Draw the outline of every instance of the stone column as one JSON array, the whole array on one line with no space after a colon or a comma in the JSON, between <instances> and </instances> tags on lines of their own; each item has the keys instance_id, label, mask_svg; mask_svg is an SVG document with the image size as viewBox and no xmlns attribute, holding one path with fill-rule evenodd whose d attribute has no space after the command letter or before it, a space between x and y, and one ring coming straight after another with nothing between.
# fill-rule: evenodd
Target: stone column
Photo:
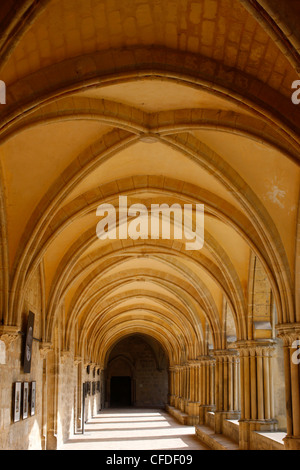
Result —
<instances>
[{"instance_id":1,"label":"stone column","mask_svg":"<svg viewBox=\"0 0 300 470\"><path fill-rule=\"evenodd\" d=\"M182 411L185 411L183 412L188 413L188 409L190 398L190 368L188 363L187 363L183 365L184 375L184 387L183 402L183 406Z\"/></svg>"},{"instance_id":2,"label":"stone column","mask_svg":"<svg viewBox=\"0 0 300 470\"><path fill-rule=\"evenodd\" d=\"M41 440L41 444L42 450L46 450L47 446L47 423L48 413L47 408L48 410L47 403L47 357L48 353L52 350L52 344L48 342L41 342L39 349L40 355L43 361L42 389L42 419Z\"/></svg>"},{"instance_id":3,"label":"stone column","mask_svg":"<svg viewBox=\"0 0 300 470\"><path fill-rule=\"evenodd\" d=\"M46 440L46 450L57 450L57 409L58 387L58 360L57 355L54 349L48 351L46 362L46 372L47 380L46 378L47 388L47 420L46 427L47 425Z\"/></svg>"},{"instance_id":4,"label":"stone column","mask_svg":"<svg viewBox=\"0 0 300 470\"><path fill-rule=\"evenodd\" d=\"M180 385L179 404L179 408L182 412L184 408L184 399L185 387L185 383L184 379L185 379L184 367L182 364L179 369Z\"/></svg>"},{"instance_id":5,"label":"stone column","mask_svg":"<svg viewBox=\"0 0 300 470\"><path fill-rule=\"evenodd\" d=\"M180 366L176 365L174 368L174 373L175 371L174 378L174 404L175 408L179 409L180 391Z\"/></svg>"},{"instance_id":6,"label":"stone column","mask_svg":"<svg viewBox=\"0 0 300 470\"><path fill-rule=\"evenodd\" d=\"M182 365L181 367L180 365L180 398L179 409L183 412L185 412L186 396L187 392L186 388L187 380L187 372L186 365Z\"/></svg>"},{"instance_id":7,"label":"stone column","mask_svg":"<svg viewBox=\"0 0 300 470\"><path fill-rule=\"evenodd\" d=\"M189 425L193 425L198 424L199 420L199 407L200 403L198 400L198 371L200 363L196 360L192 360L194 361L189 361L188 366L188 374L189 380L188 384L189 390L189 398L186 407L186 413L188 414L187 423Z\"/></svg>"},{"instance_id":8,"label":"stone column","mask_svg":"<svg viewBox=\"0 0 300 470\"><path fill-rule=\"evenodd\" d=\"M300 450L300 323L294 323L292 324L285 324L277 325L278 336L283 340L284 358L285 380L286 409L287 427L287 435L284 440L285 448L289 450Z\"/></svg>"},{"instance_id":9,"label":"stone column","mask_svg":"<svg viewBox=\"0 0 300 470\"><path fill-rule=\"evenodd\" d=\"M198 368L198 392L197 401L199 401L199 424L206 424L206 413L210 411L214 410L215 406L215 365L216 359L212 356L200 356L197 358L199 363Z\"/></svg>"},{"instance_id":10,"label":"stone column","mask_svg":"<svg viewBox=\"0 0 300 470\"><path fill-rule=\"evenodd\" d=\"M74 363L77 368L77 391L76 406L76 410L75 431L77 432L82 431L82 427L83 423L82 423L83 393L83 383L82 358L78 356L77 355L74 359Z\"/></svg>"},{"instance_id":11,"label":"stone column","mask_svg":"<svg viewBox=\"0 0 300 470\"><path fill-rule=\"evenodd\" d=\"M169 403L171 406L175 406L175 394L176 386L175 388L176 375L176 371L175 367L170 367L169 370Z\"/></svg>"},{"instance_id":12,"label":"stone column","mask_svg":"<svg viewBox=\"0 0 300 470\"><path fill-rule=\"evenodd\" d=\"M215 433L223 433L223 419L237 419L240 417L239 400L239 357L237 351L228 349L226 350L214 350L214 355L216 359L215 382L215 391L216 395L215 400L216 405L215 414Z\"/></svg>"},{"instance_id":13,"label":"stone column","mask_svg":"<svg viewBox=\"0 0 300 470\"><path fill-rule=\"evenodd\" d=\"M274 351L273 342L266 340L256 341L250 340L234 343L240 354L240 374L241 396L241 416L239 422L239 445L240 449L245 450L251 449L251 437L252 431L274 431L277 423L274 417L273 394L272 371L272 355Z\"/></svg>"}]
</instances>

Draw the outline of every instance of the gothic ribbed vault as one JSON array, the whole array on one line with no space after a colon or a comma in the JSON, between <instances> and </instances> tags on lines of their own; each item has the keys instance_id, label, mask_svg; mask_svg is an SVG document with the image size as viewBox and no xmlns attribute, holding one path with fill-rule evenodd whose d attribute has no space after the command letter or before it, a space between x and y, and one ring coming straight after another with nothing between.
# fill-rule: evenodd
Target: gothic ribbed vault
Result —
<instances>
[{"instance_id":1,"label":"gothic ribbed vault","mask_svg":"<svg viewBox=\"0 0 300 470\"><path fill-rule=\"evenodd\" d=\"M79 0L9 1L1 6L0 77L7 86L7 104L0 107L1 217L1 306L2 334L14 334L20 329L28 308L28 290L33 283L39 282L39 309L35 334L42 347L58 344L61 352L104 369L109 352L118 341L131 334L146 335L159 342L166 353L172 368L229 348L232 341L237 346L260 339L272 344L276 336L275 325L299 325L299 181L300 109L291 102L292 83L299 78L299 32L295 18L300 12L296 2L219 0L149 0L145 1ZM97 207L105 202L117 206L120 195L126 195L130 204L205 204L205 244L200 251L187 251L182 240L100 240L96 237ZM264 288L255 304L255 269L262 273ZM295 427L289 434L298 435Z\"/></svg>"}]
</instances>

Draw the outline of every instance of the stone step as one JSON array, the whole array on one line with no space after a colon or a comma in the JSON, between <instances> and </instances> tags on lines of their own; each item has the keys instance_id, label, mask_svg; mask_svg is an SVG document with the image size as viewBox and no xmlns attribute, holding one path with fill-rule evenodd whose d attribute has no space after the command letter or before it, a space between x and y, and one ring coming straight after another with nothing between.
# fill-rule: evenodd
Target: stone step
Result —
<instances>
[{"instance_id":1,"label":"stone step","mask_svg":"<svg viewBox=\"0 0 300 470\"><path fill-rule=\"evenodd\" d=\"M213 450L239 450L239 444L234 441L228 437L222 434L215 434L213 429L207 426L203 425L196 425L195 428L197 438Z\"/></svg>"},{"instance_id":2,"label":"stone step","mask_svg":"<svg viewBox=\"0 0 300 470\"><path fill-rule=\"evenodd\" d=\"M172 416L180 423L186 425L188 424L188 415L185 413L169 405L166 405L166 411Z\"/></svg>"}]
</instances>

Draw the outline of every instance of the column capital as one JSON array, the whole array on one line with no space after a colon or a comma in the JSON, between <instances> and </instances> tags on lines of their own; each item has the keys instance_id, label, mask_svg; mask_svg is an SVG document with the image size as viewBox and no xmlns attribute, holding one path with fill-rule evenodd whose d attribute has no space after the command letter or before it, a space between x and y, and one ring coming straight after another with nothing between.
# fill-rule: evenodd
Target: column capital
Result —
<instances>
[{"instance_id":1,"label":"column capital","mask_svg":"<svg viewBox=\"0 0 300 470\"><path fill-rule=\"evenodd\" d=\"M193 360L189 360L188 363L189 366L196 366L200 364L199 360L195 359L191 359Z\"/></svg>"},{"instance_id":2,"label":"column capital","mask_svg":"<svg viewBox=\"0 0 300 470\"><path fill-rule=\"evenodd\" d=\"M206 355L201 356L198 356L197 358L197 362L201 364L202 363L215 363L216 361L215 357L212 355Z\"/></svg>"},{"instance_id":3,"label":"column capital","mask_svg":"<svg viewBox=\"0 0 300 470\"><path fill-rule=\"evenodd\" d=\"M39 347L39 351L43 359L44 358L45 358L50 351L52 351L53 347L52 343L48 342L41 342Z\"/></svg>"},{"instance_id":4,"label":"column capital","mask_svg":"<svg viewBox=\"0 0 300 470\"><path fill-rule=\"evenodd\" d=\"M231 357L238 357L238 351L235 349L221 349L219 350L213 350L213 354L216 358L218 357L222 357L226 358Z\"/></svg>"},{"instance_id":5,"label":"column capital","mask_svg":"<svg viewBox=\"0 0 300 470\"><path fill-rule=\"evenodd\" d=\"M243 340L237 341L234 343L232 343L232 348L237 349L240 353L240 355L246 354L248 355L263 354L263 352L273 352L275 349L276 342L273 340L264 339L266 340Z\"/></svg>"},{"instance_id":6,"label":"column capital","mask_svg":"<svg viewBox=\"0 0 300 470\"><path fill-rule=\"evenodd\" d=\"M280 324L276 325L276 329L278 333L277 337L283 340L285 346L291 346L294 341L300 339L300 323L283 323L285 324Z\"/></svg>"},{"instance_id":7,"label":"column capital","mask_svg":"<svg viewBox=\"0 0 300 470\"><path fill-rule=\"evenodd\" d=\"M7 349L9 349L10 345L18 338L19 332L19 327L16 326L2 325L0 327L0 340L5 343L6 350Z\"/></svg>"},{"instance_id":8,"label":"column capital","mask_svg":"<svg viewBox=\"0 0 300 470\"><path fill-rule=\"evenodd\" d=\"M68 360L69 359L73 356L72 355L71 351L67 350L62 350L60 354L61 362L63 364L65 364Z\"/></svg>"}]
</instances>

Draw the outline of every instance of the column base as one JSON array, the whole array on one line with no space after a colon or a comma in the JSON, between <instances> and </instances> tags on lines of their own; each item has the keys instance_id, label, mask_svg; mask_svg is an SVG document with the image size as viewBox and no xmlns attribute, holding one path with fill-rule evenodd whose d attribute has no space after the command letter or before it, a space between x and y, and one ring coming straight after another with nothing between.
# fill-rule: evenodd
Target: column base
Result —
<instances>
[{"instance_id":1,"label":"column base","mask_svg":"<svg viewBox=\"0 0 300 470\"><path fill-rule=\"evenodd\" d=\"M277 426L277 420L245 420L241 419L243 420L239 420L239 446L240 450L251 450L253 446L251 444L251 433L254 431L258 432L275 431Z\"/></svg>"},{"instance_id":2,"label":"column base","mask_svg":"<svg viewBox=\"0 0 300 470\"><path fill-rule=\"evenodd\" d=\"M76 425L76 431L77 433L82 431L82 418L80 417L81 418L77 418Z\"/></svg>"},{"instance_id":3,"label":"column base","mask_svg":"<svg viewBox=\"0 0 300 470\"><path fill-rule=\"evenodd\" d=\"M214 412L215 418L214 422L215 424L214 430L216 434L222 434L223 432L223 424L224 420L233 419L239 419L240 417L240 412L238 411L216 411Z\"/></svg>"},{"instance_id":4,"label":"column base","mask_svg":"<svg viewBox=\"0 0 300 470\"><path fill-rule=\"evenodd\" d=\"M284 441L285 449L288 450L300 450L300 437L287 436L282 440Z\"/></svg>"},{"instance_id":5,"label":"column base","mask_svg":"<svg viewBox=\"0 0 300 470\"><path fill-rule=\"evenodd\" d=\"M209 412L213 412L215 409L215 405L200 405L199 408L199 424L203 424L202 425L206 424L206 414Z\"/></svg>"},{"instance_id":6,"label":"column base","mask_svg":"<svg viewBox=\"0 0 300 470\"><path fill-rule=\"evenodd\" d=\"M190 425L194 425L199 424L199 407L200 403L198 402L188 402L186 406L186 412L188 416L187 419L187 424Z\"/></svg>"},{"instance_id":7,"label":"column base","mask_svg":"<svg viewBox=\"0 0 300 470\"><path fill-rule=\"evenodd\" d=\"M185 398L180 398L179 405L179 409L184 413L185 413L187 401Z\"/></svg>"},{"instance_id":8,"label":"column base","mask_svg":"<svg viewBox=\"0 0 300 470\"><path fill-rule=\"evenodd\" d=\"M53 433L49 432L47 434L46 446L46 450L57 450L58 445L57 440L57 438Z\"/></svg>"},{"instance_id":9,"label":"column base","mask_svg":"<svg viewBox=\"0 0 300 470\"><path fill-rule=\"evenodd\" d=\"M183 412L185 412L185 406L186 400L184 398L176 396L174 400L174 404L173 406L179 410Z\"/></svg>"},{"instance_id":10,"label":"column base","mask_svg":"<svg viewBox=\"0 0 300 470\"><path fill-rule=\"evenodd\" d=\"M169 403L171 406L175 406L175 397L176 399L175 395L170 395L169 398Z\"/></svg>"}]
</instances>

